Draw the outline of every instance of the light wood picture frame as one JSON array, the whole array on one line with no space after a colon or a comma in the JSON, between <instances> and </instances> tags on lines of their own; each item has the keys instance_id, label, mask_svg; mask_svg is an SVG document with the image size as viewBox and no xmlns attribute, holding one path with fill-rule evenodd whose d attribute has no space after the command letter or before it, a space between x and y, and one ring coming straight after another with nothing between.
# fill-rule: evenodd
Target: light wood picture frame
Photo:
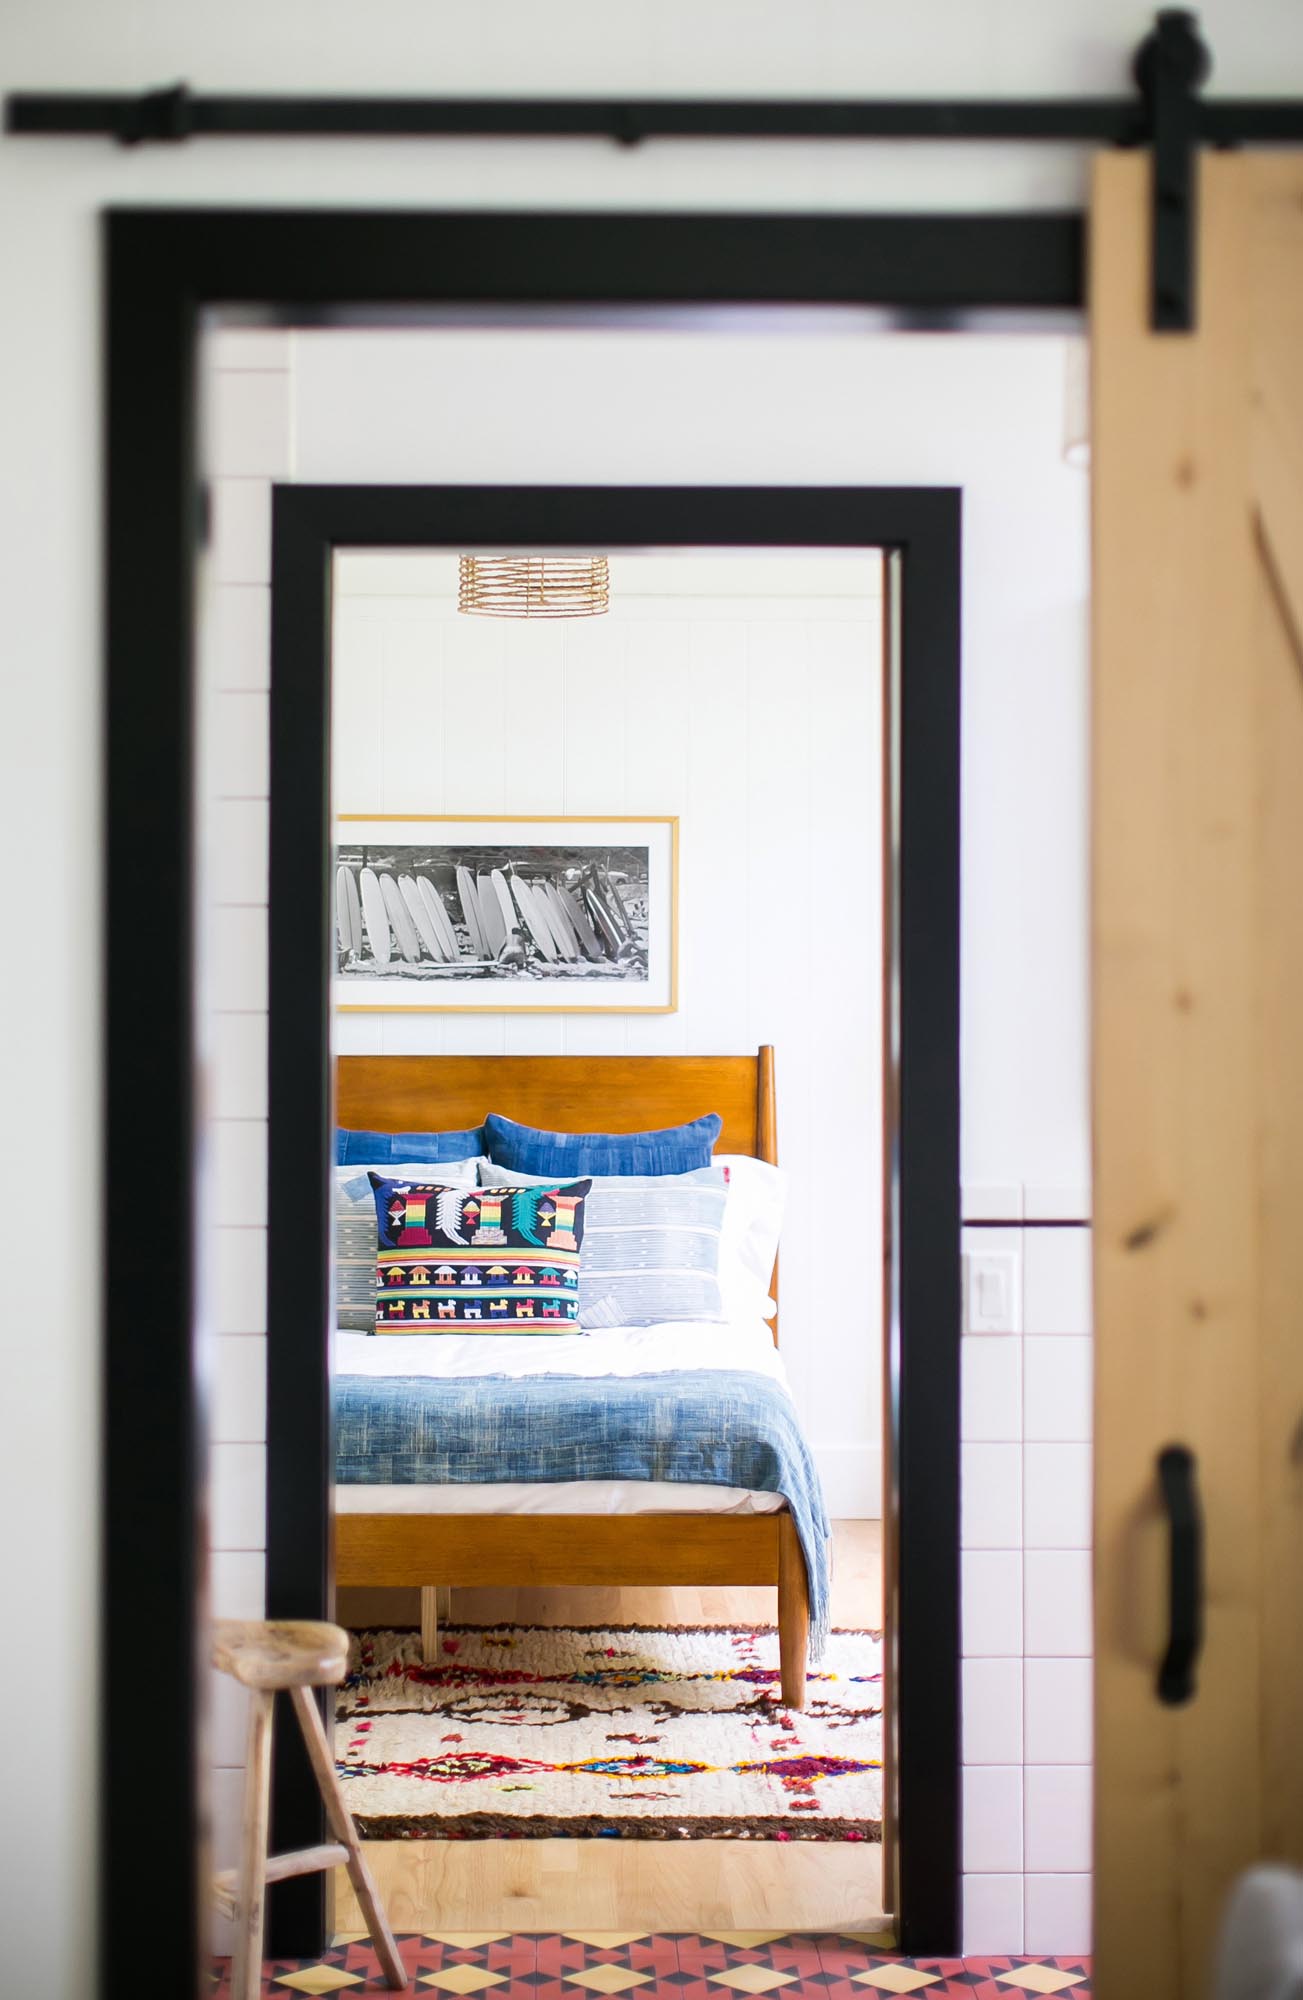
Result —
<instances>
[{"instance_id":1,"label":"light wood picture frame","mask_svg":"<svg viewBox=\"0 0 1303 2000\"><path fill-rule=\"evenodd\" d=\"M679 822L677 816L338 815L334 860L334 997L340 1012L424 1013L429 1012L668 1013L678 1007L678 902Z\"/></svg>"}]
</instances>

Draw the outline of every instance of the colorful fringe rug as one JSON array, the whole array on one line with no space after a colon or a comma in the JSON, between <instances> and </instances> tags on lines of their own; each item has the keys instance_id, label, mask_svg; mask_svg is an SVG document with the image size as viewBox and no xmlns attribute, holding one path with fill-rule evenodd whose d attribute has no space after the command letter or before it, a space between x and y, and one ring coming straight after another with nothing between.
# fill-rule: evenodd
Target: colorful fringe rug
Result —
<instances>
[{"instance_id":1,"label":"colorful fringe rug","mask_svg":"<svg viewBox=\"0 0 1303 2000\"><path fill-rule=\"evenodd\" d=\"M346 1798L364 1838L380 1840L568 1837L876 1841L881 1837L881 1643L875 1632L835 1631L822 1661L810 1669L806 1712L788 1711L780 1699L777 1631L763 1627L549 1627L447 1626L439 1664L422 1664L418 1634L373 1630L354 1635L350 1676L338 1692L336 1756Z\"/></svg>"}]
</instances>

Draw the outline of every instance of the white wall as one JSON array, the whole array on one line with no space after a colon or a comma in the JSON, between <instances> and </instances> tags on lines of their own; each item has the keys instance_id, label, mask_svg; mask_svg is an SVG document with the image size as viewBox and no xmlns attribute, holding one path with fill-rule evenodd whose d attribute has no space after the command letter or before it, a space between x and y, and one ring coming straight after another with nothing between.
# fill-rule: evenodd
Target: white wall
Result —
<instances>
[{"instance_id":1,"label":"white wall","mask_svg":"<svg viewBox=\"0 0 1303 2000\"><path fill-rule=\"evenodd\" d=\"M964 1945L967 1952L1081 1953L1090 1948L1092 1693L1091 1558L1091 1331L1090 1232L1086 1226L1030 1224L965 1227L965 1265L978 1256L1011 1258L1017 1275L1013 1332L965 1334L962 1340L961 1458L964 1825Z\"/></svg>"},{"instance_id":2,"label":"white wall","mask_svg":"<svg viewBox=\"0 0 1303 2000\"><path fill-rule=\"evenodd\" d=\"M772 1040L777 1052L780 1158L792 1178L782 1264L781 1348L835 1518L880 1513L880 1302L871 1285L850 1288L825 1256L814 1211L816 1178L827 1171L828 1112L867 1134L880 1131L881 743L881 559L866 557L611 558L611 612L599 619L544 624L467 619L457 614L455 558L344 556L336 563L335 800L339 812L675 813L680 819L680 1002L671 1015L343 1014L335 1025L339 1053L744 1053ZM866 1219L881 1216L880 1153L870 1144L860 1162ZM878 1268L882 1248L873 1227L861 1253L865 1270ZM531 691L547 686L549 723L542 729ZM485 692L472 711L464 696L476 682Z\"/></svg>"},{"instance_id":3,"label":"white wall","mask_svg":"<svg viewBox=\"0 0 1303 2000\"><path fill-rule=\"evenodd\" d=\"M754 314L746 331L469 331L296 334L293 436L300 481L873 484L951 485L963 487L962 1177L986 1213L991 1188L1012 1189L1017 1219L1025 1183L1043 1212L1084 1216L1087 1179L1086 636L1088 482L1062 458L1068 339L1044 335L874 335L835 321L801 332ZM835 710L818 708L811 729L836 730Z\"/></svg>"},{"instance_id":4,"label":"white wall","mask_svg":"<svg viewBox=\"0 0 1303 2000\"><path fill-rule=\"evenodd\" d=\"M201 853L200 941L208 1081L210 1197L200 1209L210 1361L210 1596L214 1617L261 1617L265 1610L265 1524L267 1180L268 756L270 481L290 475L290 342L286 335L251 335L202 343L201 404L205 462L216 476L213 543L201 563L199 621ZM212 1842L215 1866L230 1867L237 1861L248 1699L229 1676L209 1674ZM229 1952L234 1934L229 1919L214 1917L213 1946Z\"/></svg>"},{"instance_id":5,"label":"white wall","mask_svg":"<svg viewBox=\"0 0 1303 2000\"><path fill-rule=\"evenodd\" d=\"M99 409L97 212L109 201L308 204L818 207L1051 204L1082 195L1083 156L1040 148L695 146L624 152L597 145L214 143L122 153L101 142L39 142L0 138L0 435L6 440L0 519L0 585L9 645L0 746L0 839L17 853L43 828L46 903L40 955L6 997L2 1089L22 1147L11 1152L2 1211L28 1244L25 1186L77 1158L88 1203L99 1185L94 1128L101 1083L98 894L94 871L100 791ZM137 88L181 75L206 88L264 90L592 90L1070 94L1125 89L1130 48L1148 23L1148 0L919 0L910 8L824 0L815 12L765 0L633 0L615 16L597 0L568 0L544 13L524 0L478 9L405 0L231 0L220 10L188 0L10 0L0 24L0 69L9 85ZM11 1256L11 1323L38 1328L12 1381L0 1477L7 1597L42 1640L44 1697L59 1729L15 1732L7 1750L0 1911L7 1979L70 2000L84 1989L94 1917L96 1686L98 1292L93 1272ZM1303 12L1290 0L1207 0L1201 14L1215 50L1217 90L1271 95L1303 89ZM26 1693L27 1655L10 1648L9 1671ZM1005 773L994 743L990 787ZM29 1531L39 1490L41 1535Z\"/></svg>"}]
</instances>

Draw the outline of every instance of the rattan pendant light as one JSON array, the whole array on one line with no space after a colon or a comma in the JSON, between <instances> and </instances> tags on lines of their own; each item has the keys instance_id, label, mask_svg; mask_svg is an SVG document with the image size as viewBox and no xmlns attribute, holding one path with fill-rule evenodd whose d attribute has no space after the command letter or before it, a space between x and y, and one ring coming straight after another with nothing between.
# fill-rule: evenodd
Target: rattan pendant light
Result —
<instances>
[{"instance_id":1,"label":"rattan pendant light","mask_svg":"<svg viewBox=\"0 0 1303 2000\"><path fill-rule=\"evenodd\" d=\"M599 615L610 609L607 557L536 556L494 556L461 556L459 563L459 612L474 615L521 618L569 618Z\"/></svg>"}]
</instances>

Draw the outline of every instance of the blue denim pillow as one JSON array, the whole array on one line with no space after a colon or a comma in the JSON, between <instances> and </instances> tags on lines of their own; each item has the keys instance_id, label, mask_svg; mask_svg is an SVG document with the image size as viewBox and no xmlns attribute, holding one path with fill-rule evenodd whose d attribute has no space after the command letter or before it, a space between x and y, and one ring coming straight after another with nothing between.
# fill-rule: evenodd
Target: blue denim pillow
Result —
<instances>
[{"instance_id":1,"label":"blue denim pillow","mask_svg":"<svg viewBox=\"0 0 1303 2000\"><path fill-rule=\"evenodd\" d=\"M393 1163L440 1163L480 1156L484 1151L482 1128L458 1131L415 1133L392 1133L336 1128L336 1164L369 1166Z\"/></svg>"},{"instance_id":2,"label":"blue denim pillow","mask_svg":"<svg viewBox=\"0 0 1303 2000\"><path fill-rule=\"evenodd\" d=\"M556 1175L569 1178L579 1175L643 1176L683 1173L710 1165L713 1148L721 1133L722 1119L712 1113L680 1126L655 1131L623 1134L569 1134L535 1129L491 1113L484 1125L485 1152L492 1163L522 1174Z\"/></svg>"}]
</instances>

